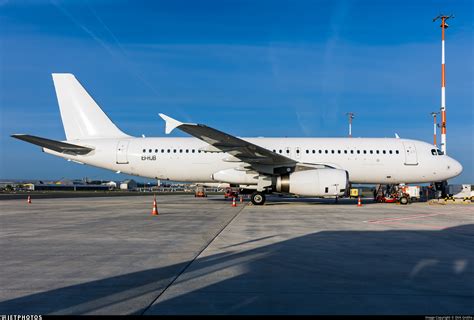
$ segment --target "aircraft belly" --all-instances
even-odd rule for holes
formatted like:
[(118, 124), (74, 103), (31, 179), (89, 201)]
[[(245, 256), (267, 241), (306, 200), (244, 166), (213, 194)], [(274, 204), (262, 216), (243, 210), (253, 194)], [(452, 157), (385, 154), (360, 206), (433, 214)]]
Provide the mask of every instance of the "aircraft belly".
[(215, 172), (225, 169), (234, 167), (235, 164), (222, 163), (221, 161), (209, 161), (191, 162), (187, 159), (164, 159), (162, 160), (158, 159), (155, 166), (147, 168), (147, 175), (152, 175), (161, 179), (166, 179), (178, 181), (195, 182), (213, 182), (211, 175)]

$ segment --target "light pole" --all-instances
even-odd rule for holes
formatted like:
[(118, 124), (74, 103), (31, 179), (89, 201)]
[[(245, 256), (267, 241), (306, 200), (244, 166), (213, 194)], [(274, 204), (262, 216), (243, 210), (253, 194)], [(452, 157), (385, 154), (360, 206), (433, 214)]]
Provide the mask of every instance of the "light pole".
[(348, 115), (349, 125), (349, 137), (352, 137), (352, 121), (355, 117), (355, 114), (351, 112), (346, 113), (347, 117)]
[(433, 118), (434, 122), (433, 120), (433, 143), (436, 148), (437, 146), (437, 115), (440, 113), (438, 112), (431, 112), (431, 114)]

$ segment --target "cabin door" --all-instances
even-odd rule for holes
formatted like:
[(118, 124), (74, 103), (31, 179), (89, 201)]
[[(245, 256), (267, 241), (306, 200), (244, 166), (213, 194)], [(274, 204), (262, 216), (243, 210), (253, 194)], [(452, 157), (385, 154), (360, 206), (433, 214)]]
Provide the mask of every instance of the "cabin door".
[(128, 164), (128, 152), (129, 140), (123, 140), (118, 142), (117, 146), (116, 159), (116, 163), (119, 164)]
[(405, 154), (405, 165), (418, 165), (417, 155), (416, 150), (415, 144), (411, 142), (403, 142)]

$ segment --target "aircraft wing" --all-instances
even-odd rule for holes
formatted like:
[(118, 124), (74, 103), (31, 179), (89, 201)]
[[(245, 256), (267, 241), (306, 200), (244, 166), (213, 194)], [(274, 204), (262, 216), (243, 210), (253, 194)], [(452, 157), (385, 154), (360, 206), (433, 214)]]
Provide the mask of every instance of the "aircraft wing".
[(207, 143), (212, 146), (208, 151), (223, 151), (233, 156), (241, 161), (249, 164), (255, 171), (268, 174), (276, 173), (279, 168), (283, 169), (296, 167), (297, 162), (289, 158), (244, 140), (220, 131), (202, 124), (182, 123), (163, 114), (158, 114), (166, 121), (166, 133), (169, 134), (173, 129), (177, 128)]
[(86, 154), (90, 152), (95, 149), (76, 145), (54, 140), (52, 140), (35, 136), (23, 134), (13, 134), (12, 137), (21, 140), (40, 146), (47, 149), (62, 153), (74, 155), (82, 155)]

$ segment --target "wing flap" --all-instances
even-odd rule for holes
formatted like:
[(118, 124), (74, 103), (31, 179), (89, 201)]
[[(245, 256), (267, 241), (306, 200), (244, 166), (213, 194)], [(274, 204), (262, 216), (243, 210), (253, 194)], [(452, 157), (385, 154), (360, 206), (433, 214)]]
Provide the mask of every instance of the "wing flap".
[(87, 154), (93, 150), (93, 148), (85, 147), (54, 140), (39, 137), (30, 135), (22, 134), (15, 134), (11, 137), (21, 140), (37, 145), (41, 147), (55, 151), (61, 153), (69, 154), (74, 155), (83, 155)]

